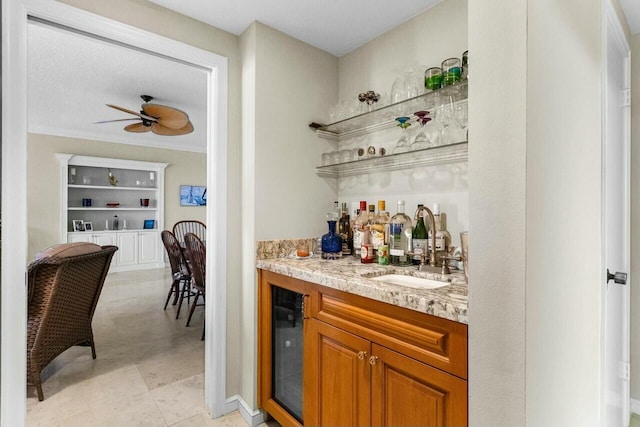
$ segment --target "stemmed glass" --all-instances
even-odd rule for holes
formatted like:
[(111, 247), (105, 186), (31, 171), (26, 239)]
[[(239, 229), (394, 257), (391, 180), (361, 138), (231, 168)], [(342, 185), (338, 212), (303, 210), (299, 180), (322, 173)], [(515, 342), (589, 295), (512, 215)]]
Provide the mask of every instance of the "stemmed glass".
[(404, 116), (402, 117), (398, 117), (394, 120), (398, 121), (398, 125), (403, 131), (402, 137), (398, 141), (392, 152), (395, 154), (398, 153), (408, 152), (410, 148), (406, 129), (412, 124), (409, 122), (410, 118), (405, 116)]
[(427, 111), (419, 111), (414, 113), (420, 126), (420, 130), (411, 144), (410, 148), (413, 150), (423, 149), (428, 147), (432, 145), (430, 140), (424, 131), (424, 126), (432, 119), (426, 116), (430, 113)]
[(443, 128), (440, 136), (442, 144), (449, 144), (464, 141), (465, 139), (461, 125), (458, 122), (452, 96), (447, 96), (448, 100), (442, 106), (440, 110), (442, 117), (441, 117)]

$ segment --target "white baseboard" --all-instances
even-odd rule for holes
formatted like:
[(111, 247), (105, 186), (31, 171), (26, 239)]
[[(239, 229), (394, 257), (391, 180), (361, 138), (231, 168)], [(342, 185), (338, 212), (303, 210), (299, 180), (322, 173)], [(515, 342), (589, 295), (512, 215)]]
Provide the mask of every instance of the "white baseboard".
[(632, 399), (630, 399), (630, 409), (632, 413), (640, 414), (640, 400)]
[(250, 409), (249, 405), (243, 400), (241, 396), (236, 395), (231, 397), (226, 400), (225, 413), (229, 413), (237, 410), (250, 427), (255, 427), (263, 423), (267, 420), (267, 415), (264, 411)]

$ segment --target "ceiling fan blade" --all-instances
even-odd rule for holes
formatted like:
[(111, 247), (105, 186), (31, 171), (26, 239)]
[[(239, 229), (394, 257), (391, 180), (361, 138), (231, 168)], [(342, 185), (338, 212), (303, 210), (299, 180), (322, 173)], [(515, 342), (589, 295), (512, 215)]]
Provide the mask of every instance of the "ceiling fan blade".
[(166, 136), (177, 136), (187, 134), (193, 132), (194, 129), (192, 124), (189, 120), (185, 126), (179, 129), (173, 129), (165, 126), (159, 123), (152, 123), (151, 130), (156, 134)]
[[(146, 126), (145, 127), (143, 123), (135, 123), (137, 124), (132, 124), (125, 127), (124, 130), (129, 132), (138, 133), (148, 132), (152, 130), (151, 126)], [(156, 124), (157, 123), (153, 123), (152, 126)]]
[(155, 118), (159, 124), (172, 129), (180, 129), (187, 125), (189, 118), (187, 114), (180, 110), (162, 105), (148, 103), (146, 104), (142, 104), (142, 109), (144, 113)]
[(105, 104), (110, 107), (130, 114), (135, 115), (141, 118), (152, 121), (157, 121), (155, 117), (146, 115), (147, 114), (142, 114), (128, 109), (111, 104)]
[(110, 120), (95, 122), (92, 124), (100, 124), (107, 123), (124, 121), (128, 121), (139, 120), (139, 118), (129, 118), (127, 119), (122, 119)]

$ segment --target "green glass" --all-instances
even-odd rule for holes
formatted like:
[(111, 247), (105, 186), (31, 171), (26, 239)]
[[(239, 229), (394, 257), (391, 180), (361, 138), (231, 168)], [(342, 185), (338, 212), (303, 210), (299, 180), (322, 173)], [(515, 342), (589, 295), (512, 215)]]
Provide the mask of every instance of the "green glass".
[(450, 58), (443, 61), (442, 66), (442, 71), (443, 75), (442, 84), (443, 87), (451, 85), (456, 83), (460, 81), (462, 72), (461, 66), (460, 59), (456, 58)]
[(440, 88), (442, 83), (442, 69), (438, 67), (433, 67), (425, 70), (425, 88), (431, 90), (435, 90)]

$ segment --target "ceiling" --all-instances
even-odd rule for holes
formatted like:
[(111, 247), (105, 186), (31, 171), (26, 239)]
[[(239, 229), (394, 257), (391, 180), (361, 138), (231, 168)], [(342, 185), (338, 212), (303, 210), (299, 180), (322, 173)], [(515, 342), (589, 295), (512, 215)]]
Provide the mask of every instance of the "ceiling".
[[(206, 152), (207, 71), (192, 66), (31, 20), (28, 29), (28, 122), (29, 132), (199, 152)], [(242, 33), (255, 19), (303, 41), (338, 55), (348, 52), (432, 6), (441, 0), (403, 0), (401, 9), (396, 2), (385, 0), (312, 1), (288, 0), (269, 2), (262, 0), (149, 0), (236, 34)], [(141, 94), (152, 95), (156, 103), (177, 108), (188, 113), (195, 129), (191, 134), (169, 137), (151, 133), (135, 134), (122, 130), (129, 122), (94, 124), (99, 121), (128, 118), (132, 116), (105, 106), (110, 103), (135, 111), (140, 111)], [(633, 34), (640, 32), (640, 0), (620, 0)]]
[(276, 1), (254, 0), (148, 0), (154, 3), (237, 35), (241, 34), (253, 21), (258, 21), (305, 42), (338, 56), (342, 56), (440, 2), (442, 0), (401, 0), (400, 2), (387, 0), (280, 0)]
[[(196, 67), (41, 23), (30, 21), (28, 29), (28, 120), (29, 132), (165, 148), (206, 152), (207, 72)], [(123, 130), (125, 126), (136, 122), (132, 121), (98, 124), (94, 122), (136, 117), (108, 107), (107, 103), (117, 105), (133, 111), (140, 111), (142, 93), (156, 98), (151, 102), (176, 108), (187, 113), (194, 127), (194, 133), (178, 136), (162, 136), (151, 133), (130, 133)]]

